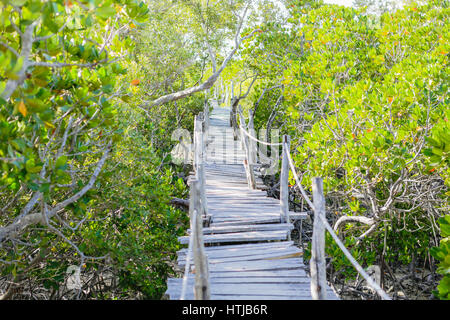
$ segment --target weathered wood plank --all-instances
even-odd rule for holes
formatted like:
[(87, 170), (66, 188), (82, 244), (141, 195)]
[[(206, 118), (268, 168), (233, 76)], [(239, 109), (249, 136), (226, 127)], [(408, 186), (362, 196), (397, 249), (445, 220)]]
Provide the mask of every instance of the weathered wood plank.
[(273, 223), (280, 222), (279, 216), (275, 216), (271, 217), (262, 217), (246, 219), (242, 218), (228, 218), (230, 219), (224, 218), (216, 217), (216, 219), (211, 218), (214, 223), (215, 226), (239, 225), (256, 224), (260, 224)]
[(223, 208), (227, 208), (229, 209), (230, 202), (233, 204), (233, 209), (236, 208), (242, 208), (249, 209), (251, 208), (259, 210), (279, 210), (279, 204), (273, 202), (261, 200), (260, 202), (256, 203), (245, 203), (237, 201), (235, 202), (231, 202), (231, 201), (226, 202), (212, 201), (208, 202), (208, 207), (213, 207), (219, 209)]
[[(293, 229), (295, 227), (290, 223), (288, 224), (275, 224), (253, 225), (227, 226), (212, 226), (208, 228), (203, 228), (203, 233), (206, 234), (235, 233), (239, 232), (258, 231), (264, 231), (283, 230), (288, 231)], [(189, 235), (192, 230), (187, 229)]]
[[(280, 215), (275, 210), (263, 209), (253, 208), (255, 209), (245, 208), (236, 208), (235, 210), (231, 210), (224, 211), (224, 209), (210, 208), (209, 213), (214, 217), (237, 217), (241, 218), (243, 217), (248, 218), (267, 217), (271, 217), (274, 215), (278, 214), (278, 218)], [(280, 221), (280, 219), (277, 220)]]
[[(235, 284), (213, 284), (211, 286), (211, 295), (236, 295), (238, 294), (243, 296), (247, 295), (256, 296), (264, 296), (268, 295), (273, 296), (294, 296), (300, 299), (300, 298), (311, 299), (311, 293), (308, 283), (297, 283), (299, 284), (281, 283), (276, 284), (268, 283), (245, 283), (241, 285)], [(176, 284), (168, 286), (166, 293), (172, 297), (172, 298), (179, 297), (181, 290), (181, 285)], [(193, 290), (193, 286), (188, 283), (187, 288), (187, 293)]]
[[(223, 250), (242, 250), (259, 248), (263, 248), (268, 249), (276, 247), (286, 247), (293, 246), (293, 241), (277, 241), (279, 242), (258, 243), (236, 244), (216, 246), (211, 246), (205, 247), (205, 252), (208, 252), (207, 253), (211, 251), (218, 250), (222, 251)], [(181, 249), (177, 252), (182, 253), (187, 251), (186, 247), (184, 249)]]
[(276, 270), (286, 270), (290, 269), (297, 270), (302, 270), (302, 258), (290, 258), (292, 259), (272, 260), (244, 261), (229, 262), (214, 264), (210, 265), (210, 273), (218, 272), (233, 271), (238, 271), (242, 272), (247, 271), (253, 271)]
[(208, 197), (207, 196), (208, 206), (209, 207), (215, 207), (228, 206), (228, 209), (230, 205), (237, 206), (241, 207), (252, 208), (256, 207), (263, 208), (269, 207), (269, 208), (273, 209), (274, 206), (279, 205), (273, 201), (274, 200), (263, 198), (259, 198), (261, 199), (251, 201), (243, 199), (216, 199)]
[[(220, 263), (237, 261), (241, 261), (248, 260), (246, 261), (257, 260), (267, 260), (291, 257), (299, 257), (303, 254), (300, 249), (294, 247), (284, 248), (271, 248), (270, 250), (264, 249), (259, 249), (247, 250), (243, 249), (235, 251), (225, 250), (212, 251), (207, 253), (208, 258), (210, 259), (210, 263)], [(186, 259), (186, 255), (180, 253), (178, 256), (178, 262), (184, 265)]]
[[(302, 252), (297, 250), (292, 249), (290, 250), (286, 250), (286, 252), (269, 252), (257, 254), (241, 256), (217, 257), (210, 257), (208, 254), (208, 260), (210, 264), (223, 263), (241, 261), (245, 261), (268, 260), (280, 260), (285, 259), (296, 258), (302, 256)], [(185, 255), (178, 260), (178, 264), (181, 266), (185, 266)]]
[(287, 270), (275, 270), (253, 271), (229, 271), (218, 273), (214, 273), (210, 275), (210, 279), (223, 278), (234, 278), (238, 279), (240, 278), (263, 277), (274, 277), (282, 279), (300, 276), (304, 276), (306, 272), (302, 269), (297, 269), (295, 270), (289, 269)]
[[(224, 223), (235, 224), (254, 224), (275, 223), (280, 222), (280, 218), (279, 214), (272, 213), (268, 212), (265, 213), (261, 212), (253, 213), (246, 211), (241, 211), (246, 214), (244, 218), (236, 212), (229, 212), (229, 213), (217, 211), (213, 209), (211, 213), (212, 217), (212, 220), (216, 226), (223, 225)], [(302, 219), (307, 219), (308, 215), (304, 213), (300, 213), (290, 212), (290, 220), (294, 221)]]
[[(229, 221), (232, 220), (242, 220), (242, 214), (239, 214), (239, 212), (227, 212), (213, 211), (212, 209), (211, 213), (212, 217), (212, 221), (217, 222), (219, 222), (220, 219)], [(240, 212), (245, 213), (246, 217), (246, 219), (255, 218), (255, 219), (262, 218), (260, 219), (265, 218), (276, 219), (275, 222), (280, 222), (280, 216), (276, 214), (268, 212), (254, 212), (242, 211)]]
[[(272, 284), (309, 284), (309, 278), (305, 276), (291, 276), (282, 278), (278, 277), (238, 277), (222, 278), (218, 278), (214, 277), (210, 279), (212, 285), (219, 284)], [(180, 285), (183, 279), (175, 278), (169, 278), (168, 283), (173, 286)], [(194, 282), (194, 277), (189, 277), (187, 281), (190, 284)]]
[[(211, 293), (211, 300), (311, 300), (311, 294), (307, 295), (306, 293), (293, 293), (289, 292), (283, 293), (279, 293), (279, 295), (272, 295), (271, 291), (261, 292), (254, 294), (241, 293), (237, 287), (234, 293), (230, 294), (224, 293)], [(180, 294), (176, 291), (172, 292), (166, 291), (166, 294), (170, 296), (170, 299), (174, 300), (178, 300), (180, 298)], [(339, 300), (330, 289), (328, 296), (328, 300)], [(186, 295), (185, 299), (189, 300), (193, 300), (193, 294), (189, 291)]]
[[(253, 232), (246, 232), (226, 234), (209, 235), (205, 235), (203, 239), (205, 244), (219, 243), (238, 242), (253, 242), (262, 241), (287, 240), (287, 231), (257, 231)], [(187, 244), (189, 241), (189, 236), (184, 236), (177, 238), (181, 244)]]
[(251, 195), (253, 196), (249, 197), (243, 195), (237, 194), (232, 197), (229, 196), (231, 195), (207, 195), (207, 199), (209, 199), (219, 201), (227, 200), (232, 201), (236, 201), (251, 202), (253, 203), (261, 201), (261, 200), (270, 199), (270, 201), (277, 201), (277, 199), (268, 198), (266, 194), (262, 193), (257, 195)]
[[(308, 297), (297, 295), (286, 295), (282, 296), (262, 295), (246, 295), (232, 294), (228, 295), (224, 294), (212, 294), (211, 297), (212, 300), (259, 300), (312, 300)], [(188, 293), (190, 294), (186, 294), (186, 300), (193, 300), (193, 294)], [(175, 300), (179, 300), (179, 295), (170, 296), (170, 299)]]
[[(282, 254), (294, 252), (301, 252), (301, 249), (293, 245), (285, 246), (286, 245), (278, 246), (256, 247), (241, 247), (241, 245), (236, 245), (232, 246), (229, 246), (229, 248), (222, 248), (225, 246), (210, 246), (205, 248), (206, 255), (211, 258), (234, 257), (252, 256), (256, 255), (265, 254)], [(177, 252), (177, 256), (185, 258), (186, 249), (182, 249)], [(270, 242), (266, 244), (278, 243), (276, 242)], [(219, 247), (223, 249), (216, 250)]]

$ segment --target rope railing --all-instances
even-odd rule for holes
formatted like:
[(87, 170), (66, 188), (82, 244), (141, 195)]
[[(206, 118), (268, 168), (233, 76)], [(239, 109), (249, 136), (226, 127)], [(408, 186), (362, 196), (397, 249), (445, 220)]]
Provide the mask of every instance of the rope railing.
[(352, 264), (355, 268), (367, 282), (370, 287), (376, 291), (379, 296), (385, 300), (391, 300), (390, 296), (375, 282), (373, 280), (364, 270), (362, 267), (355, 259), (348, 250), (335, 233), (332, 228), (323, 216), (319, 216), (321, 221), (336, 243), (343, 252), (347, 258)]
[(190, 187), (189, 210), (190, 220), (191, 224), (189, 242), (186, 257), (186, 262), (182, 284), (180, 300), (185, 299), (192, 258), (194, 263), (195, 271), (194, 296), (196, 300), (210, 300), (210, 289), (208, 259), (205, 253), (203, 237), (203, 217), (207, 218), (207, 206), (205, 190), (204, 156), (205, 150), (206, 138), (209, 122), (205, 120), (205, 114), (209, 115), (209, 107), (205, 102), (205, 113), (201, 113), (195, 117), (194, 128), (194, 155), (193, 164), (195, 175), (189, 182)]
[[(370, 287), (375, 290), (379, 296), (386, 300), (391, 300), (391, 299), (371, 277), (366, 273), (362, 267), (354, 258), (336, 234), (332, 228), (327, 221), (325, 215), (317, 215), (320, 219), (322, 223), (347, 258), (355, 268), (367, 282)], [(301, 185), (294, 165), (290, 154), (288, 154), (288, 158), (290, 167), (296, 181), (296, 185), (300, 190), (305, 200), (311, 208), (315, 211), (314, 205), (309, 198)]]
[(244, 161), (244, 166), (246, 173), (248, 184), (251, 189), (256, 189), (256, 180), (254, 174), (253, 166), (254, 164), (253, 145), (251, 145), (249, 140), (248, 137), (247, 137), (242, 134), (244, 130), (242, 126), (242, 122), (243, 123), (245, 124), (240, 106), (239, 107), (239, 121), (241, 143), (244, 149), (246, 155), (246, 159)]
[(248, 138), (265, 145), (283, 145), (282, 158), (282, 165), (280, 177), (280, 204), (281, 210), (280, 215), (281, 221), (289, 222), (288, 195), (288, 178), (290, 169), (296, 182), (295, 186), (299, 189), (304, 199), (314, 212), (314, 222), (311, 257), (310, 263), (311, 269), (311, 292), (313, 299), (326, 299), (326, 274), (325, 251), (325, 229), (329, 232), (333, 239), (349, 261), (362, 277), (366, 280), (368, 285), (384, 300), (391, 300), (390, 296), (369, 276), (344, 245), (327, 221), (325, 215), (325, 200), (323, 194), (322, 178), (317, 178), (313, 179), (313, 195), (314, 203), (310, 200), (308, 195), (302, 186), (294, 165), (290, 152), (290, 139), (288, 135), (283, 136), (283, 142), (279, 143), (269, 143), (258, 139), (250, 134), (243, 126), (244, 121), (242, 115), (241, 116), (239, 127), (241, 132), (245, 134)]
[[(186, 255), (186, 260), (184, 273), (181, 293), (180, 300), (185, 300), (185, 296), (186, 292), (187, 282), (190, 270), (190, 266), (192, 254), (192, 248), (194, 240), (194, 232), (191, 232), (188, 245), (188, 249)], [(192, 223), (195, 227), (196, 223), (196, 219), (197, 215), (196, 211), (194, 215), (193, 214), (194, 221), (192, 221)], [(191, 225), (191, 229), (192, 231), (192, 227)]]
[(256, 142), (267, 146), (280, 146), (284, 144), (282, 143), (271, 143), (264, 141), (262, 141), (254, 137), (248, 132), (244, 129), (241, 123), (240, 122), (239, 126), (243, 133), (251, 139)]

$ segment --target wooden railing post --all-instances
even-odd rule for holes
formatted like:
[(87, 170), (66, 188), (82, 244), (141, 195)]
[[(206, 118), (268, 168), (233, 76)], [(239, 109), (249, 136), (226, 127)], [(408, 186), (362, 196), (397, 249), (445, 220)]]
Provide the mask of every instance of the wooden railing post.
[[(195, 271), (195, 275), (194, 296), (196, 300), (209, 300), (210, 298), (209, 276), (208, 271), (208, 263), (204, 248), (201, 211), (202, 205), (200, 202), (200, 181), (196, 179), (190, 180), (190, 208), (191, 230), (194, 234), (192, 248)], [(195, 220), (195, 224), (191, 222)], [(196, 216), (194, 220), (194, 215)]]
[(325, 228), (319, 216), (325, 217), (325, 200), (323, 192), (323, 183), (322, 178), (314, 177), (312, 185), (314, 210), (314, 219), (312, 243), (310, 264), (311, 280), (311, 295), (314, 300), (324, 300), (327, 298), (326, 287), (326, 272), (325, 249)]
[[(250, 189), (256, 189), (256, 182), (253, 167), (253, 165), (250, 161), (251, 159), (249, 141), (249, 137), (243, 132), (240, 133), (241, 137), (241, 141), (243, 145), (245, 156), (246, 154), (246, 159), (244, 159), (244, 166), (246, 173), (247, 177), (248, 185)], [(239, 107), (239, 120), (241, 125), (244, 130), (246, 126), (244, 118), (240, 106)]]
[(193, 167), (195, 172), (197, 173), (198, 169), (198, 165), (200, 161), (200, 151), (201, 143), (198, 141), (201, 134), (201, 129), (202, 131), (201, 125), (201, 121), (199, 115), (197, 115), (196, 117), (195, 115), (194, 126), (194, 133), (193, 162)]
[(289, 187), (288, 183), (289, 177), (289, 165), (287, 156), (290, 152), (290, 135), (283, 135), (282, 142), (283, 140), (282, 151), (281, 167), (280, 180), (280, 210), (281, 210), (280, 214), (281, 222), (286, 223), (290, 223), (289, 212)]
[(205, 146), (202, 129), (203, 121), (201, 121), (203, 114), (201, 113), (195, 117), (194, 130), (194, 168), (196, 176), (199, 181), (199, 186), (200, 190), (199, 197), (201, 201), (201, 208), (200, 215), (206, 217), (207, 217), (208, 213), (206, 196), (205, 191), (206, 179), (204, 171), (204, 164)]
[[(246, 127), (246, 123), (243, 115), (241, 106), (239, 105), (237, 109), (238, 114), (237, 115), (237, 119), (239, 120), (239, 124), (237, 124), (237, 127), (240, 128), (240, 125), (241, 126), (245, 128)], [(242, 131), (243, 130), (239, 129), (238, 132), (239, 132), (239, 136), (241, 141), (241, 145), (245, 152), (245, 141), (246, 136), (245, 135)]]
[(203, 112), (204, 116), (204, 129), (205, 137), (207, 140), (209, 129), (209, 118), (210, 116), (209, 111), (209, 107), (210, 107), (207, 99), (205, 99), (204, 110)]
[[(257, 148), (257, 143), (253, 139), (249, 139), (249, 161), (251, 166), (253, 166), (257, 161), (257, 156), (256, 152)], [(251, 109), (249, 111), (248, 131), (248, 133), (256, 138), (256, 133), (254, 129), (254, 116)]]

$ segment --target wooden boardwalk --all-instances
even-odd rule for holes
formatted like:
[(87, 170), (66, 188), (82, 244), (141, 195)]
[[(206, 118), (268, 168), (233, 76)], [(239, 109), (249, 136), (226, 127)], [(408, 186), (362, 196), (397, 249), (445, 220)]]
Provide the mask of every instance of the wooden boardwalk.
[[(288, 237), (293, 227), (293, 223), (281, 223), (279, 200), (267, 197), (266, 191), (249, 189), (243, 164), (244, 156), (240, 141), (234, 141), (229, 121), (230, 109), (215, 106), (211, 115), (205, 167), (207, 208), (211, 221), (209, 227), (203, 228), (205, 250), (208, 260), (211, 300), (311, 300), (310, 279), (306, 273), (302, 258), (302, 252)], [(180, 299), (183, 278), (170, 278), (168, 282), (167, 296), (171, 299)], [(191, 270), (187, 282), (186, 299), (193, 300), (194, 275)], [(185, 267), (187, 249), (183, 249), (178, 252), (178, 265)], [(328, 299), (337, 299), (336, 294), (328, 287), (327, 292)], [(189, 235), (178, 238), (181, 244), (189, 244)], [(261, 178), (255, 170), (257, 187), (264, 186)], [(295, 219), (304, 218), (302, 214), (292, 212), (291, 217)]]

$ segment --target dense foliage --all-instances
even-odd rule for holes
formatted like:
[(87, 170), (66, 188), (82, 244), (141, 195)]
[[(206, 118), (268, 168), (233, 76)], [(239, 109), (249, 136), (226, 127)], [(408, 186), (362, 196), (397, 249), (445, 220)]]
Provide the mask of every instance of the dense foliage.
[[(198, 2), (169, 3), (165, 1), (144, 2), (132, 0), (118, 1), (42, 1), (10, 0), (1, 2), (0, 75), (0, 158), (2, 169), (0, 177), (0, 254), (3, 297), (46, 298), (100, 297), (105, 298), (160, 298), (165, 289), (166, 277), (173, 272), (172, 261), (178, 248), (177, 237), (183, 234), (187, 225), (186, 213), (170, 206), (171, 197), (186, 197), (185, 184), (171, 164), (169, 152), (174, 143), (169, 135), (177, 126), (192, 127), (192, 116), (202, 109), (204, 96), (200, 95), (185, 99), (182, 105), (171, 103), (150, 110), (145, 102), (161, 95), (194, 85), (206, 72), (204, 47), (199, 27)], [(214, 10), (204, 25), (217, 30), (212, 48), (219, 46), (225, 35), (234, 31), (232, 18), (226, 26), (213, 16)], [(70, 265), (82, 266), (82, 291), (67, 290), (67, 271)], [(218, 3), (216, 7), (225, 11), (225, 6)], [(198, 51), (204, 55), (197, 60)], [(187, 33), (195, 25), (197, 30)]]
[[(173, 262), (179, 246), (176, 238), (184, 233), (188, 223), (187, 213), (170, 205), (172, 197), (187, 198), (185, 179), (190, 167), (172, 165), (170, 151), (176, 142), (169, 139), (176, 128), (193, 129), (193, 116), (200, 112), (220, 74), (220, 97), (235, 107), (241, 103), (247, 115), (252, 108), (256, 129), (277, 128), (291, 136), (291, 153), (304, 185), (308, 186), (315, 175), (324, 178), (328, 217), (357, 260), (365, 266), (380, 265), (383, 275), (409, 265), (414, 280), (417, 267), (427, 271), (426, 276), (440, 275), (436, 296), (449, 299), (449, 234), (450, 138), (448, 82), (450, 42), (448, 1), (429, 0), (395, 9), (385, 5), (374, 11), (363, 6), (367, 1), (356, 1), (358, 8), (325, 5), (320, 1), (282, 0), (286, 10), (280, 11), (273, 1), (235, 1), (55, 0), (4, 0), (0, 1), (0, 286), (1, 298), (100, 298), (104, 299), (161, 298), (168, 276), (174, 273)], [(356, 273), (332, 239), (327, 237), (327, 253), (331, 260), (329, 272), (331, 281), (354, 279)], [(67, 285), (68, 267), (81, 266), (83, 290), (71, 290)], [(231, 85), (233, 96), (224, 91)]]
[[(426, 267), (434, 273), (435, 264), (429, 250), (440, 243), (438, 220), (449, 210), (449, 151), (448, 118), (449, 114), (448, 79), (450, 36), (446, 22), (449, 18), (449, 3), (444, 1), (428, 1), (424, 4), (412, 3), (399, 10), (385, 12), (379, 16), (366, 11), (365, 6), (359, 9), (301, 1), (286, 1), (291, 16), (284, 22), (276, 22), (260, 26), (264, 32), (247, 45), (243, 59), (248, 63), (247, 68), (262, 78), (255, 85), (254, 93), (246, 104), (248, 109), (256, 109), (255, 122), (258, 128), (281, 127), (282, 132), (291, 135), (293, 157), (305, 185), (309, 186), (314, 175), (323, 177), (330, 220), (356, 258), (366, 266), (376, 264), (386, 273), (386, 268), (407, 265)], [(332, 277), (352, 277), (357, 274), (331, 238), (327, 242), (327, 250), (333, 261)], [(442, 255), (448, 254), (443, 239), (438, 260), (445, 260)], [(440, 273), (449, 274), (443, 261)]]

